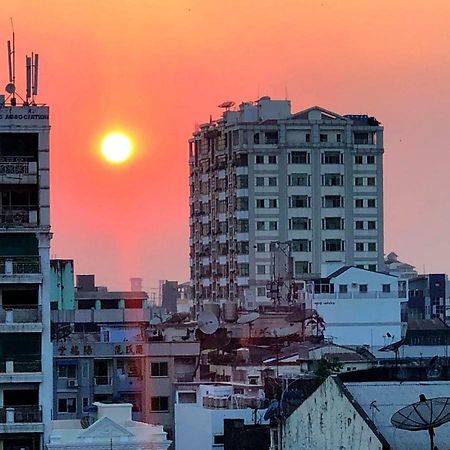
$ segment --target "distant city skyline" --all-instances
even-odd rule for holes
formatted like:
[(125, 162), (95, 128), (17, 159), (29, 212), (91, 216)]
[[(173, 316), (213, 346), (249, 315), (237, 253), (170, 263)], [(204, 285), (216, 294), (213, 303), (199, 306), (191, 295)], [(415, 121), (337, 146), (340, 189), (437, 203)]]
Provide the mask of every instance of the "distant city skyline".
[[(450, 251), (448, 235), (450, 178), (447, 174), (450, 158), (447, 148), (450, 132), (446, 122), (450, 91), (450, 55), (447, 44), (450, 3), (440, 0), (425, 5), (418, 1), (343, 2), (313, 1), (302, 3), (286, 0), (278, 10), (267, 0), (246, 4), (231, 1), (220, 5), (206, 1), (164, 2), (102, 1), (46, 2), (47, 9), (37, 2), (18, 0), (5, 7), (3, 25), (0, 29), (0, 89), (7, 83), (6, 41), (10, 38), (9, 16), (13, 17), (19, 56), (30, 50), (39, 52), (42, 62), (39, 101), (50, 105), (51, 147), (52, 257), (74, 259), (76, 274), (95, 273), (98, 285), (106, 285), (112, 290), (129, 288), (129, 277), (143, 277), (145, 289), (157, 288), (159, 279), (186, 281), (189, 277), (188, 138), (197, 124), (220, 116), (218, 105), (225, 100), (250, 101), (266, 94), (282, 100), (287, 95), (295, 112), (318, 104), (332, 111), (373, 115), (384, 124), (384, 180), (385, 252), (395, 251), (401, 260), (416, 265), (418, 272), (450, 272), (447, 255)], [(100, 137), (119, 127), (134, 137), (136, 152), (135, 157), (122, 167), (108, 165), (100, 156)], [(24, 91), (24, 70), (18, 66), (18, 92)]]

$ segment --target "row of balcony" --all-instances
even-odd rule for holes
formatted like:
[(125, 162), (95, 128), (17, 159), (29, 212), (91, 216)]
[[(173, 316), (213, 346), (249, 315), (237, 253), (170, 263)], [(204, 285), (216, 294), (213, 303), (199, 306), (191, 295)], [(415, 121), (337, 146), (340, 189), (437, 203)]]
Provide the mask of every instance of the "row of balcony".
[(17, 180), (17, 176), (37, 175), (37, 161), (33, 160), (33, 158), (27, 157), (20, 157), (0, 157), (0, 176), (14, 175), (14, 179)]
[(33, 206), (20, 206), (8, 208), (4, 208), (0, 209), (0, 225), (6, 227), (21, 227), (38, 226), (38, 209), (37, 204)]
[(42, 423), (42, 407), (39, 405), (28, 405), (24, 406), (19, 406), (0, 407), (0, 424), (32, 423)]
[(7, 324), (5, 325), (32, 323), (38, 323), (42, 321), (42, 310), (40, 305), (16, 305), (9, 307), (0, 307), (0, 324)]

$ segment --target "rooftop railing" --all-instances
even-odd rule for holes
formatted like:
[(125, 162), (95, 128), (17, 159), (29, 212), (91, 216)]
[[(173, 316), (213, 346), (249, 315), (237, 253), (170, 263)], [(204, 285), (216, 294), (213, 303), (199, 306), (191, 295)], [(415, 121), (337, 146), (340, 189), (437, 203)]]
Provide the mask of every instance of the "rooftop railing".
[(347, 299), (351, 299), (356, 298), (360, 299), (371, 298), (404, 298), (406, 295), (406, 293), (399, 291), (388, 292), (376, 291), (372, 291), (362, 292), (356, 291), (358, 292), (336, 293), (314, 293), (314, 300), (318, 300)]
[(40, 260), (39, 256), (13, 256), (9, 257), (0, 257), (0, 275), (7, 275), (30, 274), (40, 274)]

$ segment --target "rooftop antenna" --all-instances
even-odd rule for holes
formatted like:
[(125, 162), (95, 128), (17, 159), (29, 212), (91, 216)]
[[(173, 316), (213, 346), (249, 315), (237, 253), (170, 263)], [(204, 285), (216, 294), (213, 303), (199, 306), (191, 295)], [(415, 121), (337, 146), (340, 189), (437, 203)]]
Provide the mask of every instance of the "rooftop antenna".
[(10, 19), (11, 23), (12, 35), (12, 44), (10, 40), (7, 41), (8, 59), (9, 78), (9, 82), (5, 88), (6, 92), (11, 95), (11, 105), (14, 106), (16, 105), (15, 90), (16, 92), (15, 81), (15, 35), (13, 21), (12, 16)]

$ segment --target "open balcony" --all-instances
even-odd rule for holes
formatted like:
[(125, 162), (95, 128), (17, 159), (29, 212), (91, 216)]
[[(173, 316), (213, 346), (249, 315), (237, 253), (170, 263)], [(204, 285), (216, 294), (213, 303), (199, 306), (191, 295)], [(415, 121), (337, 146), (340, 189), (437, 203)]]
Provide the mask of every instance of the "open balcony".
[(0, 208), (0, 226), (5, 228), (18, 227), (34, 227), (38, 225), (38, 205), (30, 206), (17, 206), (5, 208)]
[(39, 256), (8, 256), (6, 257), (0, 257), (0, 282), (13, 283), (22, 282), (26, 282), (26, 278), (33, 276), (32, 282), (38, 282), (41, 278), (41, 265)]
[(0, 159), (0, 184), (16, 184), (19, 182), (22, 184), (36, 184), (38, 171), (37, 162), (34, 158), (30, 157), (9, 156), (9, 157), (2, 156)]
[(42, 413), (42, 407), (39, 405), (21, 405), (19, 406), (9, 406), (0, 408), (0, 433), (35, 432), (43, 432)]
[(4, 305), (0, 307), (0, 332), (42, 332), (42, 322), (41, 305), (26, 305), (22, 304), (16, 306), (11, 305), (10, 307)]
[(21, 383), (42, 382), (41, 361), (39, 360), (27, 360), (23, 361), (4, 361), (0, 362), (0, 383), (6, 383), (11, 382), (16, 383), (23, 382)]

